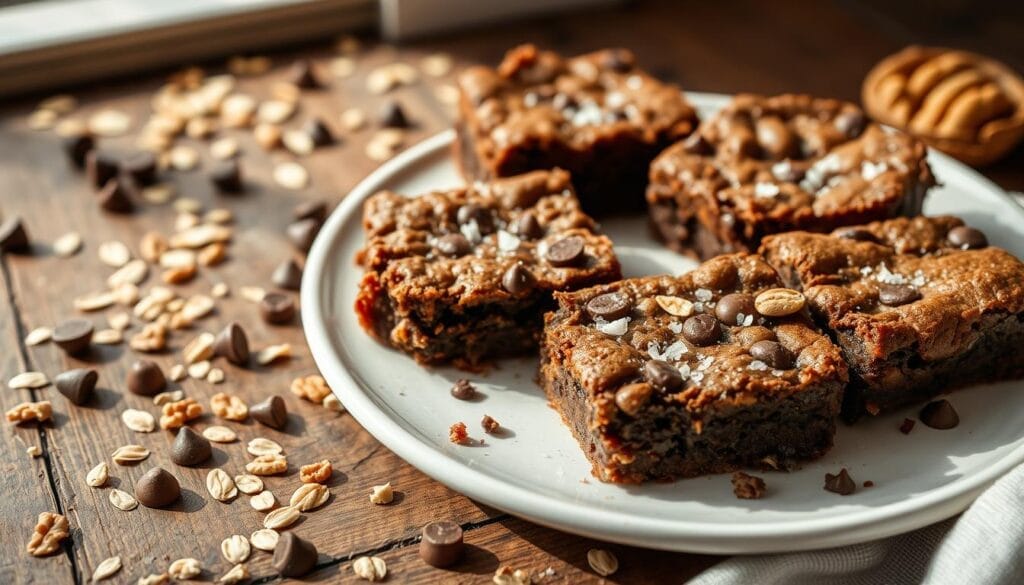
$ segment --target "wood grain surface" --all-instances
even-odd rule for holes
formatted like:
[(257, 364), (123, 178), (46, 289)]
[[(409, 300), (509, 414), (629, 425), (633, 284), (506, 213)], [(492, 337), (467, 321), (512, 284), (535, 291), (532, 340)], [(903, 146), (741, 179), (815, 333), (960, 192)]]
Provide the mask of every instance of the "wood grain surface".
[[(387, 560), (391, 583), (481, 583), (503, 564), (538, 574), (552, 570), (543, 582), (587, 583), (601, 581), (586, 564), (587, 549), (603, 546), (617, 554), (621, 569), (604, 582), (678, 583), (717, 561), (718, 557), (663, 553), (595, 542), (528, 523), (476, 503), (427, 478), (380, 445), (351, 418), (298, 399), (287, 390), (292, 378), (316, 372), (299, 325), (267, 326), (238, 291), (248, 284), (273, 289), (269, 276), (277, 264), (295, 253), (283, 233), (296, 203), (321, 198), (334, 203), (378, 164), (363, 154), (371, 130), (342, 134), (340, 142), (301, 159), (313, 178), (310, 188), (298, 192), (281, 189), (270, 178), (272, 164), (291, 157), (257, 147), (248, 131), (224, 131), (240, 141), (247, 192), (234, 198), (215, 194), (202, 168), (210, 166), (207, 144), (182, 138), (204, 154), (197, 171), (161, 173), (184, 196), (233, 211), (235, 235), (226, 263), (201, 270), (194, 282), (174, 287), (182, 295), (209, 292), (214, 283), (226, 282), (232, 291), (211, 316), (172, 336), (168, 349), (152, 357), (166, 369), (181, 361), (180, 348), (201, 331), (215, 332), (231, 320), (243, 324), (255, 349), (287, 341), (295, 351), (290, 362), (244, 369), (217, 361), (227, 375), (219, 386), (190, 379), (174, 384), (209, 409), (209, 397), (223, 390), (253, 404), (273, 393), (284, 397), (291, 416), (280, 433), (250, 421), (226, 424), (237, 430), (240, 442), (215, 446), (214, 460), (193, 470), (169, 461), (170, 432), (134, 433), (118, 417), (127, 407), (159, 412), (150, 399), (127, 393), (124, 376), (136, 353), (125, 345), (99, 346), (84, 359), (68, 358), (51, 343), (28, 347), (22, 340), (29, 330), (79, 315), (70, 304), (74, 297), (101, 289), (112, 269), (101, 263), (96, 252), (102, 242), (119, 239), (138, 254), (140, 237), (151, 230), (172, 234), (176, 213), (171, 205), (144, 205), (125, 218), (101, 212), (83, 176), (66, 163), (54, 133), (28, 130), (25, 119), (38, 99), (26, 98), (0, 107), (0, 212), (23, 217), (34, 243), (31, 255), (4, 254), (1, 267), (5, 296), (0, 302), (0, 331), (6, 350), (0, 358), (2, 380), (31, 368), (53, 377), (70, 367), (96, 367), (101, 377), (96, 400), (82, 408), (71, 405), (52, 387), (32, 391), (3, 389), (0, 404), (5, 409), (27, 399), (50, 399), (54, 405), (54, 421), (40, 425), (6, 425), (0, 439), (5, 458), (0, 479), (0, 583), (86, 583), (100, 561), (119, 554), (125, 566), (110, 582), (132, 583), (182, 557), (196, 557), (204, 566), (203, 580), (212, 581), (232, 567), (220, 554), (220, 540), (259, 529), (263, 514), (252, 509), (245, 494), (227, 504), (211, 499), (205, 489), (205, 475), (213, 465), (240, 474), (246, 461), (245, 442), (259, 435), (279, 442), (290, 460), (289, 473), (265, 480), (282, 504), (299, 485), (297, 466), (327, 458), (335, 464), (329, 504), (305, 514), (293, 531), (315, 542), (322, 556), (311, 581), (353, 582), (352, 558), (371, 553)], [(799, 2), (793, 3), (679, 3), (665, 1), (470, 31), (398, 48), (369, 42), (357, 57), (356, 75), (302, 95), (299, 113), (285, 126), (296, 127), (316, 115), (337, 129), (339, 112), (354, 106), (374, 117), (383, 100), (366, 89), (366, 75), (377, 66), (399, 60), (414, 64), (437, 50), (451, 54), (459, 65), (496, 62), (508, 47), (529, 40), (570, 54), (618, 44), (635, 50), (645, 68), (688, 89), (706, 91), (807, 92), (856, 100), (861, 78), (877, 59), (909, 43), (954, 44), (990, 54), (1021, 70), (1024, 40), (999, 22), (1007, 15), (991, 11), (951, 24), (949, 16), (962, 9), (956, 2), (941, 2), (923, 16), (898, 3)], [(111, 466), (111, 486), (127, 489), (148, 469), (161, 465), (180, 478), (184, 496), (173, 509), (120, 511), (108, 503), (108, 490), (85, 486), (86, 472), (127, 442), (150, 447), (151, 458), (134, 467)], [(137, 125), (149, 112), (149, 98), (168, 72), (69, 89), (81, 102), (77, 117), (108, 107), (131, 113)], [(419, 526), (443, 517), (463, 524), (469, 549), (466, 562), (447, 572), (425, 566), (416, 555)], [(452, 80), (449, 74), (392, 91), (416, 124), (406, 137), (409, 145), (449, 126), (448, 110), (434, 90)], [(23, 550), (40, 511), (66, 513), (73, 529), (63, 553), (39, 560)], [(334, 55), (327, 42), (273, 55), (274, 69), (265, 75), (239, 80), (239, 90), (263, 99), (297, 55), (325, 62)], [(985, 173), (1006, 188), (1024, 189), (1023, 155), (1021, 149)], [(85, 247), (71, 259), (54, 256), (49, 244), (69, 230), (82, 233)], [(256, 583), (275, 579), (268, 554), (255, 550), (246, 564)], [(398, 493), (393, 504), (378, 507), (367, 500), (372, 486), (391, 481)], [(104, 148), (132, 151), (132, 137), (102, 140)], [(101, 329), (110, 310), (86, 315)], [(224, 424), (208, 413), (193, 426)], [(24, 453), (31, 444), (44, 450), (38, 459)], [(151, 268), (146, 287), (159, 283), (159, 274)], [(223, 63), (205, 64), (209, 73), (222, 71)]]

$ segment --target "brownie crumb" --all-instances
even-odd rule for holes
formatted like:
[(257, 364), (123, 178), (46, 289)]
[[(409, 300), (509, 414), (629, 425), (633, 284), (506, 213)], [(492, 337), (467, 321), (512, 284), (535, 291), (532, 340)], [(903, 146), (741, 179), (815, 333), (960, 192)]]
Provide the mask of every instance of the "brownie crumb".
[(915, 426), (915, 421), (906, 417), (899, 428), (900, 432), (904, 434), (909, 434)]
[(874, 482), (870, 480), (867, 480), (862, 483), (863, 487), (868, 488), (874, 487)]
[(469, 442), (469, 438), (466, 425), (462, 422), (458, 422), (451, 425), (449, 431), (449, 439), (452, 443), (461, 444), (465, 444)]
[(740, 499), (760, 499), (766, 494), (766, 484), (762, 478), (750, 475), (743, 472), (738, 471), (733, 473), (731, 480), (735, 496)]
[(484, 431), (489, 434), (495, 434), (499, 432), (501, 428), (499, 423), (489, 415), (484, 415), (481, 421), (481, 425)]
[(471, 400), (476, 396), (477, 392), (473, 384), (468, 379), (458, 379), (451, 389), (451, 395), (457, 399), (462, 400)]
[(929, 403), (922, 408), (919, 414), (920, 420), (926, 425), (934, 429), (943, 430), (951, 429), (955, 427), (959, 424), (959, 416), (951, 404), (946, 399), (941, 399)]
[(853, 494), (856, 490), (856, 484), (849, 474), (846, 468), (842, 468), (838, 474), (832, 474), (826, 473), (825, 479), (824, 490), (832, 492), (844, 496)]

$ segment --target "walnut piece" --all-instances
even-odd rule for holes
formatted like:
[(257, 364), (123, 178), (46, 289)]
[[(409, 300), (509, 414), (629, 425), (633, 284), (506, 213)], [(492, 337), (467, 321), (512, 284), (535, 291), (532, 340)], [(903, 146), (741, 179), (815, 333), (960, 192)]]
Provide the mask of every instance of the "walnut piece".
[(290, 387), (293, 394), (317, 404), (321, 404), (327, 396), (332, 393), (324, 378), (318, 375), (311, 375), (294, 379)]
[(246, 419), (248, 415), (248, 406), (238, 397), (221, 392), (211, 397), (211, 411), (217, 416), (224, 419), (234, 421), (242, 421)]
[(6, 412), (6, 417), (9, 422), (18, 423), (34, 420), (42, 422), (50, 419), (52, 414), (52, 407), (50, 401), (41, 401), (39, 402), (27, 402), (21, 403)]
[(37, 524), (26, 548), (27, 552), (37, 557), (49, 555), (58, 550), (62, 541), (69, 536), (69, 525), (65, 516), (49, 512), (44, 512), (38, 515)]
[(162, 415), (160, 418), (160, 427), (164, 429), (176, 429), (181, 427), (189, 421), (196, 419), (203, 413), (203, 407), (190, 397), (185, 399), (165, 404), (162, 406)]
[(333, 471), (331, 462), (325, 459), (305, 466), (300, 467), (300, 480), (304, 483), (324, 483), (330, 479)]

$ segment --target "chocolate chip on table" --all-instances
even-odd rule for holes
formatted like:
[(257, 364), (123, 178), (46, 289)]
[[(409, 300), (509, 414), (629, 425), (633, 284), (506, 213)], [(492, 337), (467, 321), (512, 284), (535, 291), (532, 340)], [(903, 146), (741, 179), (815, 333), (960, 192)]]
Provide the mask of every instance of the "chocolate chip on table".
[(387, 128), (408, 128), (410, 124), (401, 105), (396, 100), (389, 100), (382, 106), (379, 116), (379, 121), (381, 126)]
[(232, 322), (219, 332), (215, 339), (214, 346), (214, 351), (215, 355), (223, 357), (235, 365), (243, 366), (247, 364), (250, 356), (248, 340), (244, 331), (240, 325), (236, 322)]
[(25, 252), (30, 249), (29, 238), (26, 230), (20, 217), (15, 216), (5, 220), (0, 225), (0, 251), (7, 252)]
[(905, 418), (901, 424), (899, 428), (900, 432), (904, 434), (909, 434), (915, 426), (915, 422), (913, 419)]
[(459, 207), (457, 211), (456, 218), (459, 225), (467, 225), (472, 222), (475, 223), (481, 235), (486, 235), (494, 232), (494, 221), (493, 216), (490, 210), (478, 204), (472, 203), (468, 203)]
[(156, 467), (146, 472), (135, 484), (135, 497), (144, 506), (152, 508), (163, 508), (173, 503), (179, 499), (181, 493), (180, 484), (174, 476), (162, 468)]
[(287, 408), (283, 399), (277, 395), (273, 395), (256, 404), (249, 407), (249, 415), (258, 422), (266, 426), (279, 430), (286, 426), (288, 417)]
[(55, 327), (51, 337), (52, 341), (68, 355), (77, 355), (82, 353), (90, 348), (93, 331), (93, 326), (90, 321), (83, 319), (71, 319), (62, 322)]
[(432, 521), (424, 526), (421, 532), (421, 540), (419, 548), (419, 556), (424, 562), (433, 567), (442, 568), (452, 566), (462, 559), (464, 552), (463, 529), (455, 522), (450, 520)]
[(274, 270), (271, 280), (278, 287), (283, 289), (296, 291), (300, 290), (302, 277), (302, 269), (294, 259), (289, 259), (284, 261)]
[(556, 267), (566, 267), (578, 264), (584, 257), (584, 241), (582, 237), (576, 235), (572, 235), (563, 238), (555, 242), (548, 247), (545, 257), (548, 263)]
[(322, 87), (322, 84), (315, 73), (314, 68), (311, 62), (303, 59), (295, 62), (291, 67), (288, 77), (291, 83), (300, 88), (307, 89), (314, 89)]
[(131, 213), (134, 209), (134, 204), (127, 190), (118, 178), (111, 178), (107, 182), (97, 193), (96, 197), (101, 208), (108, 212), (124, 214)]
[(310, 572), (315, 567), (318, 557), (318, 551), (312, 543), (299, 537), (292, 532), (284, 532), (280, 536), (274, 550), (272, 562), (272, 566), (282, 577), (295, 578), (303, 576)]
[(948, 241), (955, 247), (966, 250), (984, 248), (988, 246), (988, 240), (984, 233), (979, 230), (965, 226), (959, 226), (950, 230), (947, 235)]
[(61, 373), (56, 376), (54, 383), (57, 390), (71, 402), (76, 405), (82, 405), (89, 401), (92, 395), (98, 380), (98, 374), (95, 370), (89, 369), (73, 369)]
[(932, 428), (942, 430), (949, 430), (959, 425), (959, 417), (951, 403), (944, 399), (940, 399), (929, 403), (924, 406), (919, 413), (919, 417), (922, 423)]
[(851, 138), (858, 136), (863, 132), (867, 124), (867, 118), (864, 113), (858, 110), (850, 110), (840, 113), (834, 120), (834, 126), (842, 133)]
[(215, 162), (209, 174), (210, 180), (219, 193), (238, 193), (242, 191), (244, 186), (242, 178), (240, 166), (237, 160), (232, 159)]
[(519, 216), (515, 223), (515, 232), (520, 238), (525, 239), (533, 240), (541, 238), (544, 234), (544, 230), (534, 213), (526, 212)]
[(134, 182), (138, 186), (148, 186), (157, 183), (157, 162), (156, 158), (152, 153), (143, 151), (129, 157), (122, 162), (121, 168)]
[(917, 300), (921, 298), (921, 293), (914, 287), (907, 285), (900, 285), (881, 283), (878, 285), (879, 295), (879, 302), (890, 307), (895, 307), (907, 304)]
[(335, 137), (331, 131), (321, 119), (317, 118), (311, 118), (303, 125), (303, 131), (310, 137), (315, 147), (320, 147), (329, 145), (335, 143)]
[(314, 200), (301, 203), (294, 207), (293, 212), (293, 220), (298, 221), (308, 219), (313, 219), (322, 222), (327, 218), (328, 204), (322, 200)]
[(707, 346), (716, 343), (721, 337), (721, 329), (719, 321), (713, 316), (706, 314), (700, 314), (688, 318), (684, 321), (682, 329), (683, 336), (692, 343), (698, 346)]
[(473, 384), (468, 379), (458, 379), (450, 391), (451, 395), (457, 399), (462, 400), (470, 400), (476, 397), (477, 392)]
[(846, 468), (842, 468), (838, 474), (832, 474), (826, 473), (825, 479), (824, 490), (832, 492), (844, 496), (853, 494), (856, 490), (856, 484), (850, 476)]
[(455, 258), (469, 254), (472, 250), (472, 245), (466, 237), (459, 233), (451, 233), (440, 237), (436, 241), (435, 246), (440, 253), (445, 256)]
[(629, 296), (619, 291), (603, 294), (593, 298), (587, 302), (585, 308), (588, 314), (594, 319), (602, 319), (606, 321), (613, 321), (626, 316), (632, 311), (632, 304)]
[(289, 239), (297, 249), (304, 253), (309, 251), (314, 241), (322, 226), (320, 221), (313, 219), (304, 219), (290, 223), (286, 229), (286, 233)]
[(161, 369), (156, 363), (149, 360), (137, 360), (130, 368), (126, 378), (126, 386), (131, 393), (144, 396), (154, 396), (164, 390), (166, 386), (166, 379)]
[(212, 447), (209, 440), (188, 426), (182, 426), (178, 431), (171, 448), (171, 460), (178, 465), (190, 467), (198, 465), (210, 459), (212, 455)]
[(99, 189), (103, 187), (112, 179), (117, 177), (120, 165), (118, 159), (110, 154), (98, 149), (92, 149), (86, 153), (85, 162), (85, 167), (87, 176), (90, 183), (94, 189)]
[(651, 360), (646, 362), (642, 370), (642, 374), (645, 380), (654, 388), (664, 393), (672, 392), (679, 389), (682, 385), (683, 381), (679, 370), (667, 362), (660, 360)]
[(749, 353), (755, 359), (765, 363), (770, 367), (775, 369), (784, 370), (793, 367), (794, 355), (778, 342), (765, 340), (754, 343), (750, 348)]
[(531, 290), (536, 286), (537, 280), (531, 271), (525, 267), (520, 263), (515, 263), (504, 272), (502, 279), (502, 285), (505, 290), (513, 294), (518, 294)]
[(863, 228), (855, 227), (844, 227), (833, 232), (833, 236), (843, 239), (866, 242), (878, 242), (877, 237), (871, 232)]
[[(731, 326), (738, 325), (742, 325), (741, 320), (749, 316), (753, 316), (756, 312), (753, 295), (744, 293), (732, 293), (724, 296), (718, 301), (715, 307), (715, 316), (723, 323)], [(741, 313), (744, 316), (740, 318)]]
[(63, 138), (63, 148), (69, 160), (76, 168), (81, 169), (85, 168), (87, 154), (95, 148), (95, 141), (91, 134), (81, 132)]
[(265, 322), (271, 324), (283, 324), (290, 323), (294, 318), (296, 310), (294, 301), (290, 296), (282, 293), (274, 292), (269, 292), (264, 295), (259, 304), (260, 315)]

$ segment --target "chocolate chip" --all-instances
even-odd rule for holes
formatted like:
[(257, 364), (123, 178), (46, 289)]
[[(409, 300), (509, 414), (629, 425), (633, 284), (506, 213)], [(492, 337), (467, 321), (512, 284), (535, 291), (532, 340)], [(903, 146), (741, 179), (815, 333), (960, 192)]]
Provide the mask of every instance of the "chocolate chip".
[(698, 155), (709, 155), (713, 150), (712, 145), (704, 138), (702, 134), (695, 132), (685, 139), (683, 143), (683, 150), (689, 154)]
[(83, 353), (90, 347), (93, 330), (93, 326), (90, 321), (83, 319), (71, 319), (61, 323), (54, 328), (52, 335), (52, 341), (62, 349), (67, 355), (75, 355)]
[(382, 107), (379, 114), (379, 122), (382, 127), (391, 128), (406, 128), (410, 126), (409, 122), (402, 107), (397, 101), (389, 100)]
[(322, 225), (320, 221), (313, 219), (303, 219), (291, 223), (287, 226), (286, 231), (288, 237), (296, 248), (302, 252), (308, 252), (312, 245)]
[(950, 230), (947, 235), (948, 241), (955, 247), (966, 250), (969, 249), (978, 249), (988, 247), (988, 240), (984, 233), (979, 230), (965, 226), (959, 226)]
[(877, 237), (871, 232), (863, 228), (855, 227), (846, 227), (835, 230), (832, 236), (844, 239), (866, 242), (878, 242)]
[(494, 232), (494, 221), (493, 216), (490, 210), (478, 204), (472, 203), (468, 203), (459, 207), (457, 211), (457, 220), (460, 225), (467, 225), (474, 221), (481, 235), (486, 235)]
[(533, 213), (527, 212), (519, 216), (514, 226), (515, 232), (520, 238), (532, 240), (538, 239), (544, 236), (544, 230)]
[(307, 89), (315, 89), (323, 86), (314, 71), (312, 63), (307, 60), (297, 60), (291, 67), (288, 78), (290, 79), (291, 83), (300, 88)]
[(163, 373), (157, 364), (148, 360), (138, 360), (132, 364), (126, 378), (126, 385), (129, 391), (134, 394), (146, 396), (153, 396), (164, 390), (166, 386), (166, 380)]
[(913, 419), (905, 418), (899, 427), (899, 431), (904, 434), (909, 434), (915, 426), (915, 422)]
[(864, 113), (859, 110), (851, 110), (840, 113), (834, 120), (835, 127), (842, 133), (851, 138), (858, 136), (863, 132), (867, 124), (867, 118)]
[(321, 200), (314, 200), (299, 204), (293, 210), (293, 219), (297, 221), (309, 219), (317, 220), (322, 223), (326, 219), (328, 206), (326, 202)]
[(173, 475), (161, 468), (157, 467), (145, 473), (135, 484), (135, 497), (144, 506), (152, 508), (160, 508), (168, 506), (179, 499), (181, 491), (179, 482)]
[(919, 413), (920, 420), (926, 425), (934, 429), (945, 430), (958, 426), (959, 422), (959, 416), (951, 404), (946, 399), (941, 399), (929, 403), (924, 406)]
[(286, 324), (293, 320), (295, 313), (295, 304), (290, 296), (282, 293), (274, 292), (269, 292), (264, 295), (259, 304), (260, 315), (265, 322), (271, 324)]
[(212, 168), (209, 174), (210, 181), (219, 192), (224, 193), (240, 193), (243, 189), (243, 183), (240, 166), (237, 160), (232, 159), (217, 162)]
[(289, 259), (282, 262), (274, 271), (272, 275), (272, 282), (281, 289), (297, 291), (300, 290), (302, 277), (302, 269), (294, 259)]
[(112, 179), (118, 176), (119, 168), (119, 161), (113, 156), (108, 153), (97, 149), (93, 149), (86, 153), (85, 161), (86, 173), (90, 183), (95, 190), (105, 186)]
[(715, 343), (721, 338), (721, 330), (719, 322), (715, 317), (707, 314), (700, 314), (688, 318), (684, 321), (682, 331), (684, 337), (693, 344), (700, 346), (707, 346)]
[(879, 301), (883, 304), (892, 307), (904, 305), (917, 300), (921, 298), (921, 293), (914, 287), (907, 285), (898, 285), (883, 283), (878, 284), (879, 294)]
[(648, 403), (652, 393), (652, 387), (650, 383), (638, 382), (625, 385), (618, 389), (615, 394), (615, 402), (617, 407), (623, 412), (630, 416), (636, 416)]
[(309, 136), (316, 147), (320, 147), (329, 145), (335, 143), (335, 137), (331, 131), (321, 119), (317, 118), (311, 118), (303, 125), (303, 131)]
[(219, 332), (215, 339), (214, 346), (214, 353), (219, 356), (223, 357), (235, 365), (243, 366), (248, 363), (250, 355), (247, 337), (241, 326), (236, 322), (232, 322)]
[(722, 297), (717, 303), (715, 307), (715, 315), (721, 322), (729, 326), (742, 325), (742, 321), (748, 316), (755, 315), (756, 312), (753, 295), (744, 293), (732, 293)]
[(76, 405), (82, 405), (89, 401), (93, 393), (98, 380), (98, 374), (95, 370), (89, 369), (73, 369), (61, 373), (56, 376), (54, 383), (57, 390), (71, 402)]
[(573, 235), (562, 238), (549, 246), (545, 256), (547, 261), (552, 265), (558, 267), (564, 267), (576, 265), (584, 258), (584, 239), (579, 236)]
[(868, 488), (874, 487), (874, 482), (870, 480), (867, 480), (862, 483), (863, 487)]
[(433, 567), (442, 568), (452, 566), (462, 559), (464, 553), (463, 530), (456, 522), (448, 520), (430, 522), (424, 526), (421, 532), (421, 540), (419, 548), (419, 556), (424, 562)]
[(122, 170), (130, 176), (136, 185), (141, 186), (147, 186), (156, 183), (157, 179), (157, 163), (156, 158), (151, 152), (140, 152), (131, 156), (124, 161), (121, 166)]
[(502, 278), (502, 285), (505, 290), (513, 294), (517, 294), (529, 291), (535, 287), (537, 280), (533, 273), (531, 272), (520, 263), (516, 263), (506, 270)]
[(0, 251), (9, 252), (25, 252), (30, 249), (29, 240), (26, 230), (20, 217), (14, 216), (0, 223)]
[(632, 304), (629, 296), (622, 292), (618, 291), (599, 295), (588, 301), (585, 307), (588, 314), (594, 319), (602, 319), (606, 321), (613, 321), (624, 317), (630, 313), (632, 309)]
[(134, 205), (127, 190), (119, 179), (115, 178), (111, 178), (96, 195), (98, 201), (101, 208), (112, 213), (126, 214), (134, 211)]
[(751, 346), (749, 352), (751, 356), (755, 359), (765, 363), (772, 368), (781, 370), (790, 369), (793, 365), (794, 357), (791, 352), (779, 343), (774, 341), (758, 341)]
[(312, 543), (299, 537), (292, 532), (284, 532), (280, 536), (273, 553), (272, 566), (282, 577), (295, 578), (303, 576), (310, 572), (315, 567), (318, 557), (318, 551)]
[(171, 448), (171, 460), (178, 465), (191, 467), (198, 465), (210, 459), (212, 455), (212, 447), (210, 441), (203, 436), (187, 426), (183, 426), (178, 431)]
[(87, 154), (95, 148), (95, 140), (90, 134), (84, 133), (78, 133), (63, 138), (63, 148), (69, 160), (76, 168), (81, 169), (85, 167)]
[(466, 379), (458, 379), (450, 391), (451, 395), (457, 399), (462, 400), (470, 400), (476, 397), (477, 393), (476, 389), (470, 381)]
[(654, 388), (664, 393), (671, 392), (677, 390), (682, 386), (683, 382), (681, 375), (678, 369), (665, 361), (659, 360), (649, 360), (643, 367), (642, 374), (645, 380)]
[(842, 468), (838, 474), (832, 474), (826, 473), (825, 479), (824, 490), (832, 492), (844, 496), (853, 494), (856, 489), (856, 485), (850, 476), (846, 468)]
[(442, 255), (454, 258), (460, 257), (470, 253), (472, 250), (473, 246), (465, 236), (459, 233), (452, 233), (439, 237), (434, 245)]
[(283, 399), (277, 395), (273, 395), (249, 408), (250, 415), (258, 422), (266, 426), (279, 430), (285, 427), (287, 423), (287, 408)]

